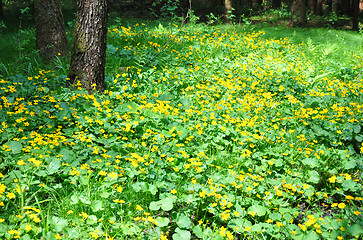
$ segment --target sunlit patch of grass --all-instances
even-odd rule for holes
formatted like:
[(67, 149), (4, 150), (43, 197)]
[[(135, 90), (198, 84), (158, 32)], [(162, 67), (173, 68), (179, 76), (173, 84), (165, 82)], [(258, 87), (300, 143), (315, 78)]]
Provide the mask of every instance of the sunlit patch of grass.
[(261, 239), (328, 239), (361, 237), (362, 211), (362, 104), (363, 80), (357, 77), (361, 68), (361, 56), (353, 55), (343, 58), (350, 60), (339, 64), (346, 70), (335, 69), (331, 55), (320, 51), (310, 52), (312, 48), (320, 49), (314, 40), (298, 43), (291, 37), (268, 38), (265, 31), (241, 31), (235, 27), (169, 26), (134, 23), (109, 27), (107, 91), (102, 95), (91, 95), (76, 86), (74, 91), (64, 88), (66, 79), (55, 72), (42, 70), (32, 77), (19, 75), (1, 79), (0, 122), (0, 170), (1, 174), (0, 197), (1, 238), (90, 239), (104, 238), (109, 239), (189, 239), (193, 238), (228, 239), (256, 238)]

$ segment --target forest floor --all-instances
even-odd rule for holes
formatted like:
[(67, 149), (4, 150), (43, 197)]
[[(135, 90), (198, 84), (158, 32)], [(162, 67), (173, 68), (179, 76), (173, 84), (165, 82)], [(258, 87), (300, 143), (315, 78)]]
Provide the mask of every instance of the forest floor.
[(215, 26), (139, 21), (125, 19), (117, 21), (109, 27), (106, 74), (107, 91), (103, 94), (88, 95), (81, 87), (72, 90), (65, 87), (69, 57), (61, 56), (51, 65), (42, 64), (34, 51), (34, 30), (27, 29), (20, 33), (5, 33), (1, 39), (0, 76), (0, 239), (289, 239), (361, 239), (363, 235), (362, 181), (363, 153), (363, 38), (361, 33), (331, 29), (257, 25)]

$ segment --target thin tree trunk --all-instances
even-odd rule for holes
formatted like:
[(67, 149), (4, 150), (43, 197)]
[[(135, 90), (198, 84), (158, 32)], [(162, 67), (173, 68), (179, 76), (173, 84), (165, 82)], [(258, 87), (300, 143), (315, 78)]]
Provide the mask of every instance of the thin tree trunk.
[(224, 0), (225, 8), (225, 19), (226, 23), (231, 24), (231, 20), (232, 6), (232, 0)]
[(322, 13), (322, 0), (317, 0), (316, 3), (316, 11), (315, 9), (316, 15), (320, 15), (321, 17)]
[(69, 75), (68, 76), (70, 80), (68, 85), (73, 84), (79, 81), (82, 88), (86, 89), (89, 93), (94, 93), (96, 90), (102, 92), (105, 90), (105, 72), (106, 50), (107, 20), (107, 0), (79, 0), (77, 5), (78, 5), (77, 17), (75, 27), (75, 33), (71, 59)]
[(353, 19), (352, 23), (353, 21), (352, 29), (358, 31), (359, 29), (359, 21), (358, 21), (359, 16), (359, 12), (360, 8), (359, 10), (360, 1), (358, 0), (353, 0), (352, 3), (353, 16), (352, 21)]
[(3, 18), (3, 5), (2, 0), (0, 0), (0, 20), (4, 19)]
[(294, 0), (292, 6), (292, 18), (290, 22), (290, 26), (303, 26), (305, 25), (307, 20), (306, 17), (306, 13), (305, 0)]
[(340, 0), (340, 1), (342, 12), (345, 15), (352, 15), (351, 11), (350, 0)]
[(308, 0), (308, 3), (307, 4), (308, 8), (312, 14), (316, 14), (315, 13), (316, 8), (315, 10), (316, 7), (316, 0)]
[(47, 60), (51, 59), (58, 55), (58, 53), (65, 55), (69, 54), (68, 53), (68, 47), (66, 35), (61, 8), (61, 0), (34, 0), (34, 12), (36, 31), (36, 47), (42, 59)]

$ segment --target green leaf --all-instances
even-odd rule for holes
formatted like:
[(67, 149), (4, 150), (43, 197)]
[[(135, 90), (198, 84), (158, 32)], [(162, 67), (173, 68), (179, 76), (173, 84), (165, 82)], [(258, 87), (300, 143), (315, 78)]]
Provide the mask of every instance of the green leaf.
[(182, 230), (178, 228), (174, 231), (176, 232), (172, 235), (173, 240), (190, 240), (191, 236), (191, 233), (190, 232), (186, 230)]
[(248, 212), (254, 212), (259, 216), (264, 216), (268, 210), (266, 207), (259, 205), (254, 205), (248, 208)]
[(184, 214), (182, 214), (178, 216), (177, 221), (178, 222), (176, 222), (179, 227), (181, 228), (185, 228), (189, 229), (191, 224), (191, 222), (189, 218)]
[(59, 160), (55, 158), (49, 163), (48, 168), (48, 174), (50, 175), (57, 172), (60, 168), (61, 167), (60, 160)]
[(356, 162), (353, 158), (353, 160), (345, 162), (342, 164), (344, 168), (345, 169), (347, 170), (352, 169), (356, 166)]
[(162, 203), (161, 208), (165, 211), (170, 211), (173, 207), (173, 205), (174, 199), (170, 197), (166, 198), (165, 198), (161, 200), (160, 199), (161, 205)]
[(19, 142), (15, 141), (11, 141), (9, 142), (5, 145), (9, 146), (9, 147), (12, 151), (15, 154), (20, 153), (22, 149), (22, 144)]
[(312, 168), (318, 167), (319, 164), (317, 159), (315, 158), (307, 158), (302, 161), (303, 164), (311, 167)]
[(309, 177), (307, 181), (317, 184), (319, 182), (320, 178), (320, 176), (318, 172), (316, 171), (309, 171), (308, 174)]
[(154, 195), (158, 192), (158, 188), (155, 186), (157, 185), (149, 184), (149, 188), (148, 191), (153, 195)]
[(153, 211), (156, 211), (160, 209), (162, 204), (161, 205), (160, 201), (153, 201), (155, 202), (151, 202), (149, 206), (149, 209)]
[(343, 180), (342, 186), (344, 190), (345, 191), (349, 190), (354, 191), (358, 190), (358, 186), (356, 182), (355, 182), (351, 179), (347, 179), (349, 180)]
[(351, 233), (354, 237), (358, 238), (362, 233), (363, 235), (363, 229), (360, 225), (360, 224), (357, 223), (348, 227), (347, 228), (347, 232)]
[(94, 215), (89, 215), (87, 219), (87, 224), (91, 225), (97, 223), (97, 217)]
[(256, 224), (252, 226), (251, 231), (256, 232), (260, 232), (262, 228), (262, 226), (260, 224)]
[(91, 202), (88, 196), (82, 195), (80, 197), (79, 195), (79, 200), (83, 203), (89, 205), (91, 204)]
[(279, 213), (270, 213), (269, 215), (270, 219), (271, 219), (275, 221), (280, 221), (282, 217), (283, 216)]
[(167, 198), (165, 198), (158, 201), (151, 202), (149, 206), (149, 209), (155, 211), (160, 209), (161, 208), (165, 211), (170, 211), (173, 207), (173, 205), (174, 199), (169, 197)]
[(97, 211), (105, 209), (102, 207), (102, 201), (100, 200), (94, 200), (96, 201), (92, 201), (91, 208), (93, 212), (97, 212)]
[(163, 227), (168, 226), (168, 225), (170, 222), (171, 221), (167, 218), (163, 217), (157, 217), (156, 219), (156, 223), (157, 222), (159, 227)]
[(199, 226), (201, 225), (198, 225), (193, 228), (193, 232), (198, 238), (202, 238), (203, 236), (203, 232), (201, 227)]
[(71, 199), (71, 204), (73, 204), (73, 205), (78, 203), (79, 201), (79, 197), (76, 195), (72, 195), (70, 199)]
[(68, 225), (68, 221), (65, 219), (54, 216), (53, 215), (50, 221), (50, 223), (53, 228), (55, 232), (59, 232), (63, 230), (65, 226), (66, 227)]
[(318, 240), (320, 239), (317, 234), (313, 231), (309, 232), (304, 238), (304, 240)]

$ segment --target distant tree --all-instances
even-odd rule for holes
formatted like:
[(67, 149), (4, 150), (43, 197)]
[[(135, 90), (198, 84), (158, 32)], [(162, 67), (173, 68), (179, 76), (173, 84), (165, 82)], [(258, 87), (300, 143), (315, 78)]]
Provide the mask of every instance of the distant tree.
[(256, 11), (260, 10), (262, 2), (262, 0), (251, 0), (251, 6), (254, 11)]
[(316, 0), (315, 13), (317, 15), (321, 16), (322, 14), (322, 0)]
[(232, 0), (224, 0), (225, 12), (225, 19), (226, 23), (229, 23), (230, 25), (231, 21), (232, 5)]
[(272, 0), (272, 4), (271, 5), (273, 9), (279, 9), (281, 6), (281, 0)]
[(359, 9), (360, 1), (358, 0), (352, 0), (352, 3), (353, 7), (352, 5), (353, 14), (352, 21), (353, 19), (352, 23), (353, 21), (352, 28), (354, 30), (359, 30)]
[(290, 26), (301, 26), (305, 25), (307, 20), (306, 17), (306, 9), (305, 0), (294, 0), (292, 4), (292, 10), (291, 8), (292, 16), (290, 23)]
[(345, 15), (352, 15), (351, 12), (351, 6), (350, 2), (352, 1), (349, 0), (341, 0), (339, 1), (342, 12)]
[(307, 3), (307, 7), (309, 11), (313, 14), (315, 14), (316, 6), (317, 1), (315, 0), (308, 0)]
[(70, 79), (68, 85), (72, 84), (78, 81), (80, 81), (82, 88), (86, 89), (91, 94), (96, 90), (102, 92), (105, 90), (105, 71), (106, 51), (107, 19), (108, 10), (107, 9), (107, 0), (78, 0), (77, 5), (78, 8), (75, 26), (75, 33), (72, 51), (70, 67), (68, 78)]
[(58, 55), (58, 53), (63, 54), (68, 54), (68, 47), (66, 35), (61, 8), (61, 0), (34, 0), (34, 10), (36, 41), (36, 47), (42, 59), (48, 60)]
[(2, 0), (0, 0), (0, 20), (4, 19), (3, 18), (3, 5)]

